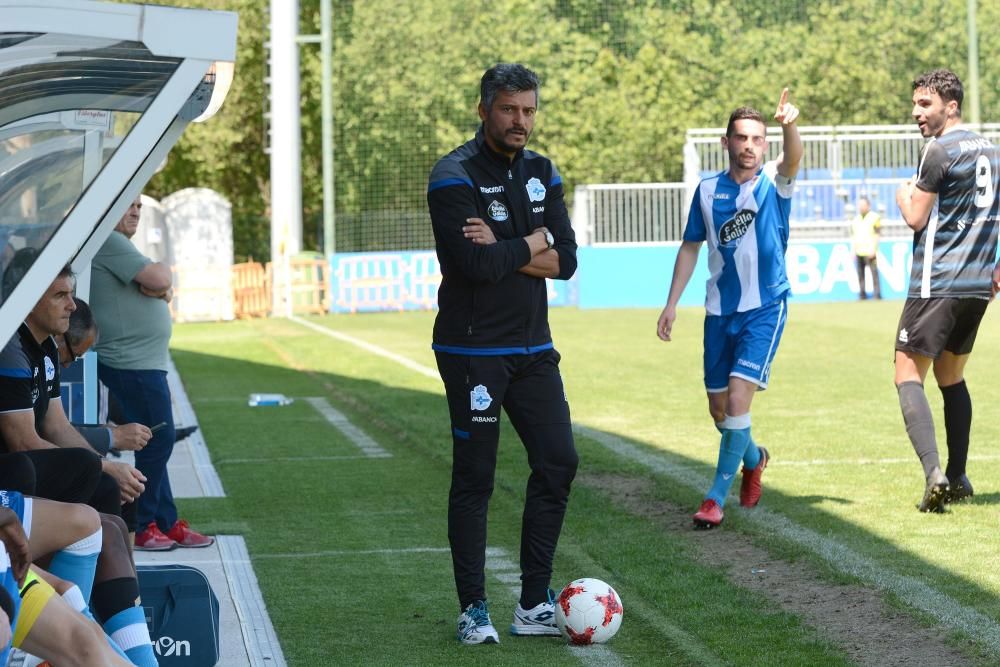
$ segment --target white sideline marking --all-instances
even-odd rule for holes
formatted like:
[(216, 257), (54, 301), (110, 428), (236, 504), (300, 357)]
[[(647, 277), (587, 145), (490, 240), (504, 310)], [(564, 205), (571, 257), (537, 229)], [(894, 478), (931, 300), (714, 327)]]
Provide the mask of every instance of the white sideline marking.
[[(319, 326), (296, 317), (290, 317), (289, 319), (318, 332), (354, 345), (374, 354), (391, 360), (418, 373), (439, 381), (440, 375), (435, 370), (357, 338)], [(597, 666), (601, 665), (615, 667), (623, 664), (617, 655), (609, 647), (602, 645), (593, 645), (589, 647), (570, 647), (571, 652), (584, 664)], [(497, 556), (496, 550), (487, 549), (487, 568), (490, 569), (490, 554)], [(511, 588), (516, 598), (520, 596), (519, 588)]]
[[(783, 515), (760, 507), (747, 512), (735, 506), (731, 511), (740, 512), (744, 517), (771, 533), (776, 532), (792, 542), (805, 546), (820, 556), (836, 569), (898, 596), (910, 605), (988, 645), (994, 653), (1000, 653), (1000, 626), (992, 619), (914, 578), (888, 571), (880, 564), (829, 538), (820, 535), (791, 521)], [(657, 473), (664, 475), (700, 493), (712, 482), (708, 477), (665, 461), (662, 457), (639, 448), (622, 438), (583, 426), (574, 425), (574, 430), (622, 457), (638, 463)]]
[[(174, 447), (187, 447), (190, 453), (193, 467), (204, 497), (225, 497), (225, 493), (220, 479), (214, 467), (200, 428)], [(168, 353), (168, 360), (167, 379), (172, 401), (177, 412), (177, 426), (197, 426), (198, 422), (179, 375), (171, 357)]]
[(332, 330), (294, 316), (287, 318), (290, 320), (324, 335), (349, 343), (372, 353), (392, 360), (403, 366), (436, 380), (440, 379), (438, 372), (414, 361), (344, 333)]
[[(815, 466), (838, 465), (881, 465), (914, 464), (917, 460), (915, 456), (904, 457), (906, 458), (860, 459), (827, 459), (795, 460), (781, 460), (781, 466)], [(969, 455), (968, 460), (979, 462), (996, 461), (1000, 460), (1000, 455)]]
[[(496, 579), (507, 585), (516, 601), (520, 598), (520, 566), (513, 562), (505, 549), (497, 547), (489, 547), (486, 551), (486, 570)], [(623, 667), (624, 663), (620, 659), (609, 647), (603, 644), (595, 644), (587, 646), (577, 646), (567, 645), (570, 652), (583, 664), (597, 667), (602, 666)], [(494, 625), (502, 635), (502, 626), (494, 622)]]
[[(759, 507), (743, 513), (752, 521), (770, 531), (777, 531), (787, 539), (807, 547), (819, 555), (836, 569), (873, 584), (878, 588), (897, 595), (908, 604), (986, 644), (996, 653), (1000, 653), (1000, 625), (974, 609), (964, 606), (954, 599), (913, 578), (886, 571), (881, 565), (828, 538), (823, 537), (794, 523), (782, 515)], [(669, 463), (659, 456), (641, 449), (621, 438), (576, 424), (574, 430), (616, 453), (699, 492), (708, 487), (711, 480), (687, 467)], [(372, 353), (393, 360), (424, 375), (439, 377), (432, 369), (373, 345), (302, 321), (305, 325), (323, 330), (334, 337), (351, 342)], [(734, 507), (731, 511), (744, 512), (740, 508)]]
[(233, 601), (235, 606), (248, 656), (252, 667), (285, 667), (286, 663), (278, 640), (264, 603), (243, 537), (220, 535), (216, 537)]
[(303, 399), (311, 405), (332, 425), (340, 431), (358, 447), (369, 458), (389, 458), (393, 455), (385, 450), (368, 435), (348, 420), (346, 416), (334, 408), (324, 397), (308, 397)]

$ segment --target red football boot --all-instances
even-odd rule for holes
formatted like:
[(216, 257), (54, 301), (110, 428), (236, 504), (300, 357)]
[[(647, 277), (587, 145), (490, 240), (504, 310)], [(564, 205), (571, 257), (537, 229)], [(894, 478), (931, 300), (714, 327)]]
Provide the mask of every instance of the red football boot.
[(712, 528), (720, 525), (723, 520), (723, 512), (721, 507), (712, 499), (704, 500), (699, 509), (693, 516), (693, 521), (696, 528)]
[(769, 459), (769, 455), (767, 451), (764, 447), (759, 447), (760, 455), (760, 460), (757, 466), (753, 470), (748, 470), (744, 465), (742, 473), (742, 478), (740, 492), (740, 502), (741, 506), (749, 508), (755, 507), (759, 502), (762, 492), (761, 480), (762, 474), (768, 463)]

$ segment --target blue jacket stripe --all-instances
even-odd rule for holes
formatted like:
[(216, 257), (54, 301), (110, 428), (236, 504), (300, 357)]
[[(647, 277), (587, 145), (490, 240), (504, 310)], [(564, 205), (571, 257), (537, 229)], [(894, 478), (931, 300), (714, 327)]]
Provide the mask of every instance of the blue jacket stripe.
[(526, 347), (471, 348), (467, 347), (432, 344), (432, 349), (436, 351), (453, 354), (468, 356), (489, 356), (522, 355), (532, 354), (554, 348), (553, 342), (549, 342), (541, 345)]
[(441, 180), (429, 183), (428, 188), (428, 192), (430, 192), (440, 188), (458, 185), (466, 185), (473, 188), (473, 184), (471, 180), (467, 178), (447, 178)]
[(0, 368), (0, 376), (6, 377), (31, 379), (32, 375), (31, 370), (24, 368)]

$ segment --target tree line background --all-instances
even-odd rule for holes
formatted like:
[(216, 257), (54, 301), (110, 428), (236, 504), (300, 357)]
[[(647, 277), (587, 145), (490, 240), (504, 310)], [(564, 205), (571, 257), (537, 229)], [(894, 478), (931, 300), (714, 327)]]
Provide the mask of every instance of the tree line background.
[[(556, 160), (570, 194), (575, 184), (681, 181), (684, 137), (689, 128), (723, 126), (730, 110), (746, 103), (772, 114), (782, 87), (787, 85), (801, 111), (801, 125), (910, 124), (911, 79), (924, 70), (947, 66), (967, 80), (967, 0), (771, 0), (763, 4), (718, 0), (372, 0), (363, 2), (334, 1), (334, 93), (337, 251), (428, 249), (434, 247), (424, 198), (428, 174), (436, 159), (470, 138), (477, 127), (478, 80), (485, 69), (498, 61), (521, 61), (539, 73), (542, 83), (538, 121), (530, 147)], [(146, 191), (157, 198), (185, 187), (210, 187), (232, 201), (236, 260), (269, 258), (269, 158), (265, 151), (267, 0), (169, 0), (167, 4), (239, 11), (240, 17), (236, 79), (221, 113), (207, 123), (190, 126)], [(323, 251), (319, 45), (302, 45), (301, 57), (303, 247)], [(978, 11), (982, 121), (1000, 122), (1000, 41), (995, 38), (1000, 19), (1000, 3), (979, 0)], [(319, 0), (300, 0), (300, 33), (319, 34)]]

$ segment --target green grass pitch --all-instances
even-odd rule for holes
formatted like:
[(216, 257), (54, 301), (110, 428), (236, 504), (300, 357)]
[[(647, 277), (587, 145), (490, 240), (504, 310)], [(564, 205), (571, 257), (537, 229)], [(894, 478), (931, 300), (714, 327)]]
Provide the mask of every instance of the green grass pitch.
[[(955, 665), (1000, 663), (1000, 397), (995, 378), (1000, 365), (1000, 317), (991, 306), (966, 374), (975, 406), (969, 472), (977, 496), (944, 515), (923, 515), (914, 510), (924, 486), (920, 467), (906, 437), (892, 381), (893, 335), (902, 302), (798, 304), (793, 300), (768, 391), (756, 395), (752, 411), (754, 437), (772, 453), (759, 509), (743, 512), (731, 498), (721, 530), (695, 533), (689, 525), (715, 464), (719, 438), (708, 415), (701, 375), (701, 308), (682, 309), (670, 344), (656, 339), (654, 310), (554, 310), (550, 318), (577, 433), (581, 463), (555, 565), (554, 588), (582, 575), (604, 578), (620, 592), (626, 612), (621, 630), (604, 653), (573, 649), (553, 638), (513, 638), (506, 632), (516, 598), (508, 575), (516, 568), (527, 461), (513, 430), (504, 422), (489, 528), (491, 562), (487, 577), (492, 617), (501, 634), (500, 647), (462, 647), (453, 639), (457, 607), (445, 529), (451, 441), (441, 381), (418, 370), (436, 368), (429, 343), (433, 312), (315, 317), (309, 321), (412, 361), (410, 366), (285, 319), (176, 326), (171, 349), (228, 497), (183, 502), (184, 513), (201, 528), (244, 535), (277, 633), (290, 665), (520, 665), (527, 664), (816, 665), (877, 664), (879, 646), (857, 648), (850, 640), (884, 636), (886, 646), (913, 644), (909, 636), (929, 642), (912, 649), (914, 662), (927, 650), (953, 655)], [(322, 397), (392, 456), (368, 458), (304, 399)], [(297, 400), (285, 407), (247, 407), (247, 396), (257, 392), (281, 392)], [(940, 395), (931, 378), (927, 384), (944, 461), (946, 457)], [(853, 601), (838, 605), (838, 597), (875, 600), (876, 612), (867, 621)]]

